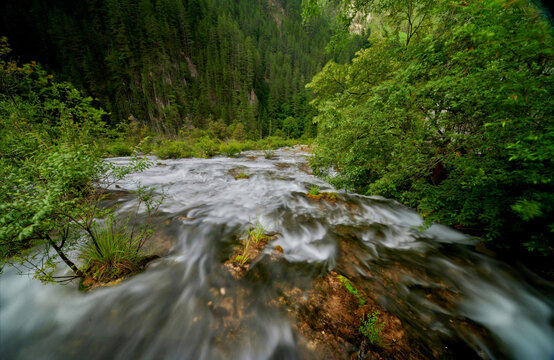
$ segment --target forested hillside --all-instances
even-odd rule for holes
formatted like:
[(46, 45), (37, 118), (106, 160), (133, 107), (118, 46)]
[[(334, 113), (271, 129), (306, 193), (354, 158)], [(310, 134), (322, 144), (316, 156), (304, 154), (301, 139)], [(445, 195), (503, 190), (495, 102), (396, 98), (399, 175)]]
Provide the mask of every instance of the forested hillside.
[(8, 37), (15, 54), (22, 61), (36, 60), (54, 71), (58, 79), (67, 80), (99, 100), (101, 106), (109, 112), (112, 124), (130, 120), (146, 125), (158, 133), (175, 134), (181, 129), (195, 127), (206, 128), (209, 122), (220, 120), (226, 125), (242, 124), (247, 135), (253, 138), (277, 134), (298, 137), (305, 133), (316, 134), (311, 122), (313, 115), (304, 86), (328, 59), (325, 50), (330, 34), (329, 21), (318, 18), (303, 27), (300, 0), (244, 0), (238, 1), (216, 0), (101, 0), (74, 2), (24, 0), (0, 4), (1, 34)]

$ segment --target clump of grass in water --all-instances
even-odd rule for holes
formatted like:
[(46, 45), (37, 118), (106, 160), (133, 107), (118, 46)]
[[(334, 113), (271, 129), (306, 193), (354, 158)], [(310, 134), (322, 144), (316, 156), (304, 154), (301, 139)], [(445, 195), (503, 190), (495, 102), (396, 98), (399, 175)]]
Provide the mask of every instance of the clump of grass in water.
[(243, 250), (241, 254), (236, 255), (233, 261), (240, 264), (241, 266), (246, 264), (249, 260), (250, 255), (249, 257), (248, 251), (250, 244), (250, 237), (245, 240)]
[[(81, 250), (81, 257), (85, 264), (82, 272), (94, 282), (106, 283), (141, 270), (147, 260), (154, 258), (142, 252), (143, 246), (153, 233), (150, 223), (151, 218), (156, 214), (158, 209), (165, 197), (164, 191), (160, 194), (156, 194), (153, 188), (139, 186), (136, 192), (139, 201), (132, 220), (130, 216), (125, 220), (117, 219), (114, 213), (108, 210), (106, 221), (100, 225), (95, 224), (87, 230), (90, 237)], [(143, 205), (148, 216), (144, 223), (138, 224), (137, 219), (138, 211)]]
[(243, 254), (241, 255), (237, 255), (234, 260), (235, 262), (240, 264), (241, 266), (246, 264), (247, 263), (249, 259), (249, 255), (247, 254)]
[(81, 258), (86, 260), (85, 269), (85, 273), (87, 273), (100, 282), (108, 282), (125, 275), (139, 270), (141, 261), (146, 257), (140, 250), (141, 244), (141, 239), (132, 237), (125, 227), (120, 226), (112, 215), (108, 217), (106, 223), (97, 230), (95, 235), (96, 245), (91, 242), (87, 243), (81, 254)]
[(241, 265), (245, 265), (249, 260), (250, 255), (249, 257), (248, 251), (250, 243), (250, 239), (247, 239), (243, 250), (242, 254), (237, 255), (234, 260), (236, 262), (240, 264)]
[(379, 324), (379, 318), (380, 312), (376, 311), (367, 316), (367, 318), (365, 321), (362, 317), (362, 324), (359, 329), (359, 332), (363, 335), (369, 340), (371, 344), (376, 345), (382, 345), (382, 331), (385, 325), (384, 321)]
[(272, 159), (275, 155), (275, 151), (270, 149), (267, 149), (263, 151), (264, 153), (264, 157), (267, 159)]
[(249, 177), (246, 173), (243, 172), (239, 173), (236, 177), (235, 175), (235, 180), (240, 179), (248, 179)]
[(248, 230), (248, 238), (253, 240), (256, 244), (267, 237), (266, 234), (265, 236), (266, 231), (262, 224), (258, 221), (257, 221), (252, 228)]
[(247, 230), (247, 236), (245, 240), (243, 240), (243, 249), (241, 253), (237, 255), (233, 258), (233, 262), (237, 263), (242, 266), (246, 264), (250, 259), (250, 254), (248, 253), (251, 243), (259, 244), (259, 242), (269, 237), (266, 234), (266, 230), (260, 222), (256, 221), (252, 227)]
[(320, 191), (319, 192), (319, 187), (317, 186), (313, 186), (311, 187), (310, 188), (310, 189), (308, 193), (310, 195), (315, 196), (319, 195)]

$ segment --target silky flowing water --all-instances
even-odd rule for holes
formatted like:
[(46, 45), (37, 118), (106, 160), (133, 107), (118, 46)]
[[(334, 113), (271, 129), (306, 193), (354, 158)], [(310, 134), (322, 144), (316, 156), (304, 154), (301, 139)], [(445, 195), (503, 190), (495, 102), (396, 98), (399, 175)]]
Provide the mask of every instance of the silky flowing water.
[[(329, 185), (309, 173), (307, 154), (297, 149), (281, 149), (269, 160), (260, 152), (246, 152), (237, 158), (163, 160), (142, 173), (134, 174), (118, 184), (119, 197), (115, 198), (120, 213), (131, 212), (137, 201), (130, 191), (137, 188), (137, 181), (169, 194), (156, 221), (156, 243), (169, 249), (167, 255), (151, 263), (145, 271), (115, 286), (80, 293), (75, 285), (44, 285), (28, 276), (17, 275), (15, 268), (6, 268), (0, 278), (0, 342), (3, 359), (293, 359), (313, 356), (299, 348), (299, 338), (286, 305), (279, 305), (280, 290), (287, 287), (308, 291), (314, 278), (332, 270), (350, 276), (388, 312), (400, 318), (406, 331), (419, 340), (430, 357), (480, 358), (551, 359), (554, 354), (553, 285), (520, 267), (515, 268), (475, 250), (474, 240), (448, 227), (435, 225), (423, 232), (418, 230), (421, 220), (417, 213), (391, 200), (338, 192), (343, 201), (333, 203), (308, 199), (305, 195), (311, 185), (318, 185), (322, 191), (334, 191)], [(257, 221), (278, 234), (268, 245), (264, 255), (253, 261), (246, 276), (236, 280), (222, 264), (232, 255), (233, 247), (251, 224)], [(271, 261), (270, 251), (279, 244), (282, 248), (284, 261)], [(249, 175), (248, 179), (233, 179), (239, 171)], [(117, 158), (110, 161), (126, 164), (127, 158)]]

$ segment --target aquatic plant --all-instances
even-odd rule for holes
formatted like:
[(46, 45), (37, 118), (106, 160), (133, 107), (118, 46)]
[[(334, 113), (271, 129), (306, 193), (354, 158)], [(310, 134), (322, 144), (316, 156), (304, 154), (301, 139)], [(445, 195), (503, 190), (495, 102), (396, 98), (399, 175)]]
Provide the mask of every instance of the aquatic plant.
[[(136, 191), (138, 201), (136, 208), (129, 218), (118, 218), (113, 211), (104, 212), (107, 218), (103, 223), (93, 220), (88, 228), (82, 227), (89, 236), (80, 250), (80, 256), (84, 263), (80, 271), (88, 282), (108, 282), (140, 270), (143, 266), (148, 255), (142, 252), (144, 245), (154, 232), (149, 222), (157, 212), (166, 195), (163, 189), (161, 194), (156, 193), (152, 187), (139, 186)], [(141, 208), (145, 208), (147, 216), (146, 220), (141, 222), (137, 221), (137, 216)]]
[(275, 155), (275, 151), (271, 149), (267, 149), (263, 151), (264, 155), (265, 158), (268, 159), (272, 159)]
[(313, 186), (311, 186), (309, 191), (308, 194), (314, 196), (316, 196), (320, 194), (319, 187), (315, 185)]
[(248, 179), (249, 177), (248, 175), (243, 172), (240, 173), (234, 177), (235, 180), (240, 179)]
[(140, 263), (144, 256), (140, 250), (141, 247), (142, 237), (134, 237), (127, 227), (117, 222), (114, 216), (110, 215), (105, 224), (94, 231), (95, 243), (91, 242), (87, 242), (82, 251), (81, 258), (86, 261), (84, 267), (84, 273), (98, 281), (106, 282), (136, 271), (140, 269)]
[(267, 235), (265, 235), (266, 231), (262, 224), (258, 221), (256, 221), (253, 226), (253, 227), (248, 230), (248, 238), (252, 239), (256, 244), (260, 241), (267, 237)]
[(245, 265), (249, 260), (250, 256), (248, 252), (250, 245), (250, 237), (247, 238), (247, 239), (243, 241), (243, 245), (244, 245), (242, 252), (235, 256), (233, 260), (235, 262), (240, 264), (241, 265)]
[(241, 266), (246, 264), (249, 260), (249, 254), (245, 253), (238, 255), (234, 258), (234, 260), (233, 261), (241, 265)]
[(382, 345), (382, 331), (386, 323), (383, 320), (380, 324), (379, 319), (380, 312), (376, 311), (368, 315), (366, 320), (362, 319), (362, 324), (359, 329), (359, 332), (363, 335), (369, 340), (371, 344), (376, 345)]

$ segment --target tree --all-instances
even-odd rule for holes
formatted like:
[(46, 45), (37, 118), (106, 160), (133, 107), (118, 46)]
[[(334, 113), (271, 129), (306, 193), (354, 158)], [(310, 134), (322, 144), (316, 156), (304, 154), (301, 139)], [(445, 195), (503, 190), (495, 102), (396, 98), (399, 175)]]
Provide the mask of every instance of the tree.
[[(36, 62), (20, 66), (7, 58), (9, 51), (6, 38), (1, 39), (0, 78), (4, 86), (0, 92), (0, 218), (0, 261), (19, 261), (35, 270), (38, 278), (45, 281), (53, 281), (53, 271), (58, 258), (70, 268), (76, 277), (82, 277), (93, 271), (93, 267), (80, 267), (69, 258), (68, 251), (86, 244), (95, 249), (100, 256), (105, 256), (110, 250), (105, 248), (100, 235), (109, 236), (98, 223), (98, 219), (109, 215), (111, 211), (100, 206), (109, 186), (130, 172), (142, 169), (147, 165), (146, 161), (136, 161), (132, 166), (120, 167), (104, 162), (95, 140), (107, 131), (101, 119), (105, 113), (91, 105), (92, 99), (86, 98), (68, 83), (57, 83)], [(124, 241), (131, 245), (128, 249), (135, 260), (140, 261), (140, 251), (148, 232), (147, 228), (130, 233)], [(156, 200), (143, 189), (141, 197), (149, 209), (155, 207)], [(43, 252), (35, 250), (29, 255), (24, 251), (38, 245), (42, 248)]]
[[(331, 166), (340, 171), (339, 175), (329, 179), (338, 186), (352, 188), (367, 194), (377, 194), (398, 199), (420, 210), (429, 222), (439, 221), (482, 236), (498, 247), (510, 247), (548, 254), (554, 252), (551, 240), (553, 186), (554, 116), (550, 98), (554, 85), (551, 69), (554, 58), (552, 31), (537, 9), (526, 3), (487, 1), (469, 3), (461, 7), (456, 1), (446, 1), (425, 9), (433, 14), (425, 36), (417, 31), (407, 43), (392, 32), (372, 33), (369, 48), (360, 51), (350, 64), (328, 63), (309, 85), (315, 96), (313, 103), (318, 109), (318, 145), (313, 162), (316, 173), (325, 175)], [(367, 0), (353, 4), (372, 5)]]

